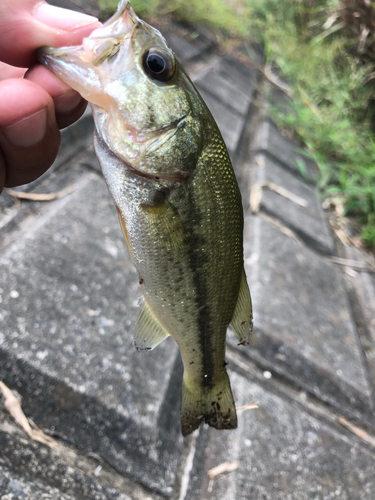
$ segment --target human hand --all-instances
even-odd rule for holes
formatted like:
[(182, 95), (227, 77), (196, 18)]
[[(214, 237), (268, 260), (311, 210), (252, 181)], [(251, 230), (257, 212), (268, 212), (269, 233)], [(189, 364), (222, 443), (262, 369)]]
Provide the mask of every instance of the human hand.
[(60, 46), (80, 44), (83, 37), (87, 36), (100, 25), (96, 18), (50, 5), (41, 0), (1, 0), (0, 5), (0, 194), (4, 186), (13, 187), (33, 181), (45, 172), (52, 164), (57, 154), (60, 143), (60, 129), (69, 125), (75, 121), (83, 114), (87, 103), (80, 95), (39, 64), (35, 56), (35, 50), (42, 46)]

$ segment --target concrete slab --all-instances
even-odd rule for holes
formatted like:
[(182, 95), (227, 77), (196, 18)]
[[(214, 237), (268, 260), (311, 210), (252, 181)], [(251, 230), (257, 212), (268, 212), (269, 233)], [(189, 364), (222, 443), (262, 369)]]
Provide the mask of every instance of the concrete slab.
[(242, 92), (236, 88), (233, 81), (220, 75), (219, 70), (213, 69), (202, 75), (194, 81), (195, 85), (198, 86), (199, 90), (203, 90), (209, 93), (216, 98), (220, 100), (222, 104), (226, 105), (234, 111), (242, 115), (246, 115), (252, 97), (255, 89), (250, 85), (247, 93)]
[(267, 188), (262, 189), (260, 209), (281, 221), (294, 231), (310, 246), (316, 250), (324, 254), (332, 254), (334, 251), (334, 244), (320, 200), (320, 195), (318, 189), (304, 182), (271, 158), (263, 154), (257, 154), (255, 160), (255, 167), (251, 170), (252, 174), (252, 185), (267, 183), (273, 183), (306, 202), (307, 206), (302, 206), (295, 202)]
[(369, 271), (354, 269), (349, 265), (345, 268), (340, 266), (345, 272), (345, 277), (351, 300), (351, 304), (354, 312), (354, 316), (360, 336), (364, 354), (369, 372), (374, 396), (375, 396), (375, 273), (375, 269), (372, 264), (374, 263), (374, 258), (370, 256), (366, 256), (364, 252), (359, 249), (352, 247), (345, 247), (344, 252), (345, 257), (351, 262), (358, 263)]
[(196, 29), (183, 23), (170, 22), (162, 25), (152, 24), (160, 30), (172, 49), (176, 54), (179, 60), (182, 64), (199, 60), (212, 49), (216, 46), (215, 45), (212, 40), (212, 36), (207, 38), (200, 28)]
[(166, 38), (173, 51), (175, 52), (180, 62), (184, 63), (200, 56), (202, 51), (200, 46), (196, 45), (190, 40), (186, 38), (177, 35), (173, 32), (167, 34)]
[[(87, 172), (87, 168), (100, 170), (95, 155), (91, 154), (93, 147), (89, 148), (86, 147), (87, 142), (83, 139), (83, 144), (86, 148), (75, 152), (74, 157), (68, 162), (56, 168), (51, 169), (34, 182), (27, 185), (26, 189), (14, 188), (18, 191), (27, 191), (28, 193), (49, 194), (56, 193), (69, 188), (73, 188), (76, 184)], [(8, 195), (12, 200), (10, 207), (0, 210), (0, 249), (7, 245), (8, 240), (13, 238), (17, 235), (25, 220), (37, 216), (39, 212), (47, 206), (50, 206), (50, 202), (27, 200), (18, 200)], [(4, 196), (1, 194), (0, 199)], [(4, 191), (5, 196), (7, 191)]]
[[(245, 219), (245, 266), (253, 300), (255, 333), (253, 343), (241, 351), (271, 369), (277, 372), (325, 401), (329, 402), (345, 413), (352, 411), (360, 418), (367, 414), (367, 421), (374, 423), (369, 397), (369, 388), (360, 344), (357, 335), (344, 282), (339, 269), (314, 252), (296, 242), (258, 217), (248, 215)], [(230, 343), (237, 344), (237, 338), (231, 338)]]
[(27, 481), (17, 475), (10, 474), (8, 470), (1, 467), (0, 464), (0, 500), (16, 500), (20, 499), (35, 500), (55, 500), (56, 498), (60, 500), (75, 500), (75, 497), (62, 493), (56, 488), (47, 486), (43, 483), (35, 480)]
[(310, 159), (298, 152), (298, 146), (282, 135), (273, 123), (269, 121), (265, 121), (255, 132), (252, 143), (252, 149), (254, 152), (263, 151), (268, 155), (280, 162), (284, 166), (299, 176), (306, 179), (310, 182), (315, 183), (318, 177), (319, 173), (317, 165)]
[(231, 82), (234, 88), (245, 95), (251, 95), (259, 77), (259, 71), (253, 67), (247, 66), (233, 55), (231, 54), (227, 54), (220, 58), (218, 72), (221, 77)]
[[(239, 425), (236, 431), (217, 431), (202, 427), (193, 444), (190, 460), (191, 468), (186, 467), (186, 474), (189, 480), (187, 489), (182, 492), (181, 499), (230, 500), (316, 500), (326, 499), (349, 500), (368, 500), (375, 497), (375, 482), (373, 471), (375, 464), (375, 455), (368, 447), (353, 436), (343, 434), (342, 429), (332, 423), (317, 418), (298, 404), (281, 395), (268, 391), (266, 384), (261, 386), (253, 380), (231, 372), (230, 376), (236, 402), (240, 406), (256, 400), (260, 408), (239, 413)], [(238, 463), (238, 469), (210, 480), (207, 471), (225, 462)]]
[(56, 432), (79, 448), (99, 454), (117, 470), (131, 475), (153, 489), (166, 493), (174, 479), (174, 469), (180, 444), (179, 409), (181, 369), (176, 345), (170, 338), (151, 353), (136, 353), (131, 344), (138, 308), (139, 284), (124, 245), (116, 214), (103, 180), (94, 173), (81, 177), (77, 190), (71, 195), (52, 203), (23, 227), (22, 235), (3, 249), (0, 259), (0, 279), (2, 291), (0, 310), (0, 378), (12, 387), (17, 386), (24, 399), (26, 412), (38, 423)]
[(104, 500), (162, 500), (160, 496), (141, 487), (127, 478), (121, 477), (96, 456), (88, 457), (79, 454), (72, 448), (58, 441), (56, 447), (51, 448), (29, 438), (26, 434), (12, 419), (3, 406), (3, 401), (0, 397), (0, 499), (30, 499), (34, 500), (49, 499)]

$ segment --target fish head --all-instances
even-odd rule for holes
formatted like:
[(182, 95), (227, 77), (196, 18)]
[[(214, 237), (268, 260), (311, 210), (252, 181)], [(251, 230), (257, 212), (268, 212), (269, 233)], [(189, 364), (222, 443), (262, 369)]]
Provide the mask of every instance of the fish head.
[(143, 175), (173, 181), (183, 181), (193, 170), (201, 149), (202, 135), (202, 118), (207, 111), (199, 95), (160, 32), (137, 17), (128, 0), (122, 0), (115, 15), (83, 41), (81, 46), (56, 48), (42, 47), (38, 54), (39, 59), (58, 76), (81, 94), (92, 105), (97, 132), (103, 144), (127, 165)]

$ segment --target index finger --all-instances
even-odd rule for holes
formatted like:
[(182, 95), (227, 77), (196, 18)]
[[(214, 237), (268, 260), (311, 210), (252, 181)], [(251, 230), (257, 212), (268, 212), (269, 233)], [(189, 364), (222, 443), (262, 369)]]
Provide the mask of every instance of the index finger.
[(37, 0), (17, 0), (16, 5), (14, 0), (1, 0), (0, 7), (0, 60), (8, 64), (21, 67), (29, 67), (36, 62), (35, 51), (39, 47), (48, 45), (55, 47), (80, 44), (83, 37), (87, 36), (100, 25), (95, 17), (50, 5), (43, 1)]

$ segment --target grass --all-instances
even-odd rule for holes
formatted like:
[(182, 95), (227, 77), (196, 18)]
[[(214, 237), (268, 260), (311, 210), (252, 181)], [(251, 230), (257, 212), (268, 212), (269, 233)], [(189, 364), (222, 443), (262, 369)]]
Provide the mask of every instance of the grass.
[[(291, 88), (291, 111), (270, 109), (278, 125), (292, 130), (297, 138), (307, 146), (309, 153), (319, 166), (321, 174), (319, 183), (324, 195), (337, 199), (344, 205), (346, 214), (356, 218), (362, 226), (362, 238), (367, 247), (375, 249), (375, 150), (373, 100), (374, 91), (373, 64), (361, 62), (355, 50), (356, 39), (353, 43), (340, 19), (324, 26), (330, 15), (338, 12), (338, 0), (238, 0), (168, 0), (132, 0), (132, 6), (141, 16), (146, 18), (170, 15), (180, 19), (205, 25), (223, 38), (230, 37), (246, 40), (252, 37), (260, 39), (264, 46), (267, 61), (280, 69)], [(101, 0), (102, 7), (115, 9), (117, 0)]]

